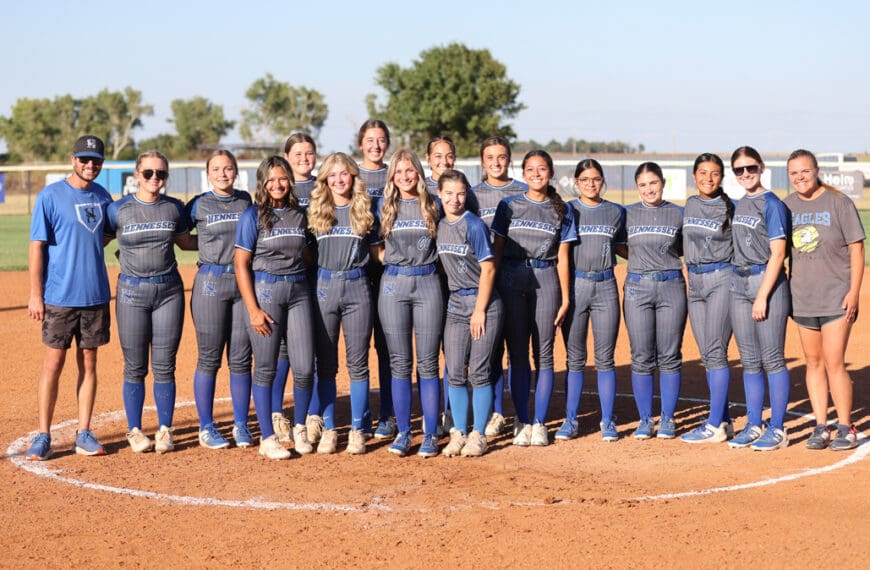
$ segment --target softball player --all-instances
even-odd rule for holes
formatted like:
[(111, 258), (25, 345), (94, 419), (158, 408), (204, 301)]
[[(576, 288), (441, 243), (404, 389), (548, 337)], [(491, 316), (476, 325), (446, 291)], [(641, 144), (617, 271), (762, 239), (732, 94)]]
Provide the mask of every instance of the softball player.
[[(790, 380), (784, 357), (785, 328), (791, 309), (791, 296), (783, 265), (786, 254), (786, 237), (788, 233), (788, 210), (779, 198), (760, 184), (764, 164), (759, 153), (753, 147), (743, 146), (734, 151), (731, 158), (731, 167), (740, 184), (747, 192), (735, 208), (732, 231), (734, 251), (731, 316), (734, 333), (744, 371), (743, 376), (748, 424), (728, 444), (734, 448), (748, 447), (762, 451), (774, 450), (787, 446), (788, 438), (783, 424), (789, 398)], [(763, 430), (761, 417), (765, 394), (763, 369), (767, 374), (770, 391), (771, 417), (769, 427)]]
[(438, 196), (438, 181), (440, 177), (446, 170), (453, 169), (456, 157), (454, 141), (448, 136), (438, 135), (431, 139), (427, 146), (427, 161), (431, 170), (431, 175), (426, 178), (427, 191), (434, 196)]
[(305, 213), (299, 206), (292, 189), (292, 171), (286, 160), (277, 155), (264, 160), (258, 168), (255, 205), (243, 212), (237, 227), (234, 262), (237, 280), (249, 319), (248, 331), (254, 356), (254, 367), (252, 393), (261, 433), (260, 454), (271, 459), (286, 459), (291, 455), (281, 444), (274, 431), (272, 401), (272, 386), (275, 375), (280, 342), (283, 338), (287, 344), (294, 380), (294, 418), (293, 437), (296, 453), (305, 454), (314, 451), (307, 437), (305, 421), (313, 387), (313, 315), (306, 268), (313, 260)]
[(233, 259), (236, 228), (241, 213), (251, 205), (250, 193), (235, 190), (233, 186), (238, 172), (237, 162), (233, 154), (225, 149), (212, 152), (206, 163), (206, 172), (213, 189), (191, 199), (186, 208), (192, 227), (196, 228), (199, 247), (198, 269), (191, 294), (191, 313), (197, 335), (198, 359), (193, 383), (195, 400), (200, 421), (199, 441), (201, 446), (211, 449), (225, 448), (230, 444), (218, 431), (214, 424), (213, 411), (216, 377), (225, 347), (230, 374), (230, 389), (233, 405), (234, 426), (232, 432), (236, 446), (245, 448), (253, 445), (253, 438), (247, 426), (251, 395), (251, 350), (246, 328), (244, 308), (234, 274)]
[(39, 192), (33, 212), (30, 233), (29, 258), (30, 296), (27, 315), (42, 323), (42, 340), (46, 350), (37, 390), (39, 431), (26, 454), (28, 460), (47, 460), (51, 455), (51, 422), (57, 399), (59, 381), (73, 337), (76, 341), (78, 426), (74, 448), (76, 455), (105, 455), (105, 450), (89, 427), (96, 394), (98, 347), (108, 343), (110, 335), (110, 290), (104, 258), (103, 235), (107, 207), (112, 201), (111, 196), (95, 181), (102, 169), (105, 143), (97, 137), (86, 134), (75, 141), (71, 158), (73, 172), (67, 178), (49, 185)]
[[(310, 195), (315, 183), (312, 173), (316, 163), (316, 144), (313, 138), (305, 133), (297, 132), (290, 135), (285, 142), (283, 155), (292, 169), (294, 186), (293, 191), (299, 202), (299, 206), (304, 210), (308, 209)], [(282, 410), (282, 413), (274, 415), (273, 427), (280, 441), (285, 442), (291, 441), (292, 433), (290, 422), (283, 413), (283, 404), (285, 389), (290, 367), (286, 344), (282, 341), (280, 346), (275, 379), (272, 389), (272, 410)], [(323, 428), (317, 385), (316, 362), (315, 364), (314, 387), (306, 421), (306, 427), (309, 440), (312, 445), (318, 442)], [(313, 287), (316, 283), (316, 267), (312, 267), (309, 282)]]
[(383, 198), (378, 209), (381, 235), (385, 241), (379, 246), (378, 257), (385, 267), (379, 293), (378, 310), (389, 350), (392, 379), (392, 398), (399, 432), (388, 451), (401, 456), (408, 454), (411, 443), (410, 421), (412, 392), (411, 375), (413, 364), (412, 346), (416, 350), (420, 397), (424, 420), (424, 438), (417, 455), (427, 458), (438, 454), (435, 438), (439, 407), (438, 353), (442, 335), (443, 303), (439, 278), (436, 273), (437, 249), (435, 241), (439, 206), (426, 189), (424, 172), (416, 155), (410, 149), (401, 149), (392, 156)]
[[(864, 269), (864, 248), (865, 232), (853, 201), (837, 190), (820, 182), (817, 159), (810, 151), (796, 150), (789, 157), (787, 165), (789, 178), (796, 192), (784, 199), (792, 214), (791, 289), (794, 304), (793, 318), (796, 322), (807, 364), (806, 383), (816, 425), (807, 443), (807, 449), (849, 450), (857, 446), (857, 430), (851, 423), (853, 386), (844, 363), (846, 347), (851, 329), (858, 316), (860, 290)], [(833, 400), (838, 422), (833, 437), (827, 425), (828, 391)]]
[[(520, 446), (544, 446), (549, 444), (545, 421), (553, 386), (553, 345), (556, 329), (567, 315), (570, 304), (570, 244), (577, 239), (571, 211), (549, 183), (555, 173), (550, 155), (540, 150), (532, 150), (523, 158), (522, 167), (528, 190), (522, 194), (503, 199), (499, 204), (492, 222), (495, 258), (500, 261), (499, 290), (505, 309), (504, 335), (507, 342), (511, 369), (510, 384), (516, 415), (513, 444)], [(528, 355), (530, 337), (538, 376), (535, 393), (534, 425), (529, 420), (529, 400), (531, 373)]]
[(632, 387), (641, 422), (633, 435), (638, 439), (649, 439), (653, 434), (655, 425), (652, 418), (653, 375), (657, 366), (660, 372), (661, 414), (657, 437), (668, 439), (676, 436), (674, 414), (680, 391), (682, 358), (681, 349), (687, 314), (686, 286), (681, 267), (683, 208), (662, 200), (665, 179), (662, 170), (656, 163), (646, 162), (637, 167), (634, 178), (642, 201), (626, 207), (628, 271), (624, 286), (624, 316), (629, 335), (632, 360)]
[[(358, 147), (363, 155), (363, 162), (359, 165), (360, 176), (374, 205), (384, 196), (384, 189), (387, 183), (387, 167), (385, 161), (385, 156), (390, 144), (390, 135), (388, 127), (382, 120), (370, 119), (363, 123), (358, 132)], [(378, 313), (375, 310), (373, 328), (374, 345), (378, 361), (379, 405), (379, 421), (374, 433), (375, 439), (389, 439), (395, 437), (397, 430), (394, 416), (391, 381), (390, 358), (389, 353)], [(369, 279), (373, 295), (377, 296), (380, 286), (383, 268), (373, 257), (369, 265)], [(364, 421), (364, 432), (370, 433), (370, 411), (367, 403)]]
[(184, 249), (197, 249), (197, 240), (189, 234), (189, 220), (180, 200), (161, 194), (169, 174), (168, 161), (164, 155), (153, 150), (139, 155), (136, 162), (136, 178), (139, 186), (138, 191), (110, 204), (107, 213), (106, 232), (117, 239), (121, 272), (118, 280), (116, 298), (116, 317), (124, 361), (123, 399), (129, 428), (127, 439), (133, 452), (144, 452), (152, 448), (152, 442), (141, 430), (145, 392), (144, 379), (147, 373), (150, 348), (154, 381), (153, 393), (160, 427), (155, 436), (154, 448), (159, 453), (172, 451), (174, 447), (172, 426), (176, 393), (175, 374), (176, 356), (181, 336), (184, 317), (184, 289), (177, 267), (173, 243)]
[(578, 163), (574, 172), (575, 185), (580, 197), (567, 203), (573, 212), (577, 234), (577, 241), (572, 249), (573, 273), (572, 308), (563, 325), (567, 356), (566, 399), (566, 419), (554, 436), (559, 440), (574, 439), (578, 434), (577, 414), (584, 381), (584, 373), (587, 357), (587, 338), (590, 321), (592, 325), (598, 390), (602, 416), (600, 427), (603, 441), (617, 441), (618, 435), (613, 411), (616, 392), (616, 376), (614, 364), (614, 350), (619, 327), (620, 314), (618, 290), (613, 273), (615, 262), (615, 245), (625, 244), (625, 208), (603, 199), (602, 193), (606, 183), (602, 166), (595, 159), (585, 159)]
[[(450, 431), (450, 441), (443, 451), (444, 456), (482, 456), (487, 450), (485, 427), (491, 411), (493, 395), (490, 383), (491, 355), (502, 325), (503, 306), (494, 286), (496, 271), (495, 259), (491, 251), (489, 230), (477, 216), (465, 210), (465, 200), (470, 186), (464, 174), (455, 170), (446, 170), (439, 176), (438, 191), (445, 216), (439, 223), (437, 237), (438, 254), (447, 277), (450, 293), (444, 330), (444, 342), (446, 365), (450, 375), (449, 397), (453, 414), (458, 420)], [(467, 382), (472, 386), (473, 432), (467, 434), (469, 400)]]
[(728, 392), (730, 381), (730, 370), (728, 366), (727, 351), (732, 332), (730, 315), (733, 248), (731, 228), (735, 205), (720, 187), (725, 168), (722, 159), (715, 154), (705, 153), (696, 158), (693, 167), (693, 174), (699, 194), (688, 198), (685, 206), (682, 230), (684, 258), (688, 273), (688, 311), (693, 332), (706, 372), (706, 378), (710, 394), (710, 413), (706, 421), (694, 430), (680, 437), (686, 443), (723, 442), (734, 435), (728, 404)]
[[(484, 175), (482, 182), (473, 187), (466, 201), (466, 209), (477, 213), (487, 226), (491, 227), (497, 207), (503, 198), (525, 193), (528, 189), (526, 183), (509, 178), (509, 168), (511, 164), (511, 150), (508, 140), (499, 136), (493, 136), (484, 140), (480, 148), (480, 157)], [(485, 436), (494, 437), (502, 433), (505, 428), (503, 401), (505, 382), (505, 372), (503, 368), (504, 348), (503, 340), (495, 343), (491, 371), (494, 396), (493, 413), (487, 425)]]
[(336, 375), (338, 367), (339, 328), (344, 332), (350, 387), (352, 425), (348, 437), (347, 453), (352, 454), (365, 454), (365, 437), (363, 431), (363, 418), (369, 391), (368, 354), (373, 322), (372, 299), (366, 271), (371, 249), (382, 241), (378, 237), (369, 197), (359, 176), (359, 167), (344, 153), (334, 153), (326, 158), (318, 174), (308, 211), (309, 227), (317, 239), (318, 274), (316, 292), (315, 334), (317, 349), (318, 382), (324, 430), (317, 449), (318, 453), (335, 453), (337, 439), (334, 413), (336, 398)]

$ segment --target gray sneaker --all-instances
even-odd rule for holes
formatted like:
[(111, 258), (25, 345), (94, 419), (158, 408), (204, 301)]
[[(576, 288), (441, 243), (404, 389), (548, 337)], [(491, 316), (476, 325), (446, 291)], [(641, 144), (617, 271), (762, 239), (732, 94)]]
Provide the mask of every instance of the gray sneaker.
[(829, 449), (836, 451), (841, 451), (853, 449), (857, 446), (857, 431), (855, 427), (846, 425), (838, 424), (836, 435), (830, 442)]
[(831, 437), (829, 429), (827, 425), (816, 425), (806, 443), (806, 448), (812, 450), (821, 450), (827, 448)]

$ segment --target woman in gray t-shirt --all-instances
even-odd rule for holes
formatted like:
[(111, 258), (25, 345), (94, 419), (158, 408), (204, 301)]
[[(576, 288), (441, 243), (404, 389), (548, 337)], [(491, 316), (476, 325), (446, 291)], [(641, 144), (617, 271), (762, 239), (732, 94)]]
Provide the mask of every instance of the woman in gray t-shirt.
[[(819, 169), (815, 156), (807, 150), (796, 150), (790, 155), (787, 165), (788, 176), (795, 192), (784, 199), (792, 214), (791, 255), (791, 287), (793, 302), (793, 319), (798, 324), (800, 337), (807, 364), (806, 375), (807, 390), (817, 425), (807, 443), (807, 449), (849, 450), (857, 446), (857, 431), (851, 424), (852, 384), (844, 362), (849, 333), (858, 316), (859, 297), (864, 268), (864, 245), (865, 233), (855, 206), (848, 197), (819, 180)], [(833, 436), (826, 425), (829, 390), (833, 400), (838, 422)]]

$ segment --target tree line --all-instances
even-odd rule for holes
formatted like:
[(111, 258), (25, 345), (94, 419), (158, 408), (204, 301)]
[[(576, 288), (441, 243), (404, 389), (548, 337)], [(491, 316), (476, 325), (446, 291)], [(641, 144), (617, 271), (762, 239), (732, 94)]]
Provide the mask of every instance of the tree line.
[[(501, 135), (512, 141), (517, 137), (509, 121), (527, 106), (519, 100), (520, 86), (507, 75), (507, 68), (485, 49), (474, 50), (458, 42), (425, 50), (407, 68), (390, 61), (377, 69), (375, 81), (386, 97), (368, 93), (364, 100), (370, 117), (384, 120), (390, 127), (397, 143), (423, 149), (427, 141), (440, 133), (453, 137), (458, 156), (476, 156), (480, 141), (491, 135)], [(65, 162), (76, 138), (85, 133), (100, 136), (106, 143), (107, 158), (118, 160), (133, 159), (141, 149), (157, 148), (176, 159), (199, 159), (238, 124), (225, 116), (223, 107), (200, 95), (187, 99), (174, 99), (171, 105), (173, 131), (139, 140), (134, 137), (144, 118), (154, 114), (153, 106), (143, 101), (142, 92), (128, 86), (122, 91), (101, 90), (98, 94), (77, 99), (70, 94), (40, 99), (18, 98), (8, 117), (0, 115), (0, 137), (6, 141), (10, 162)], [(315, 89), (282, 82), (269, 73), (253, 82), (245, 93), (248, 104), (238, 122), (240, 138), (253, 149), (279, 148), (284, 138), (293, 131), (304, 131), (317, 138), (329, 114), (324, 95)], [(555, 152), (602, 152), (619, 153), (644, 151), (643, 145), (635, 147), (623, 142), (590, 142), (571, 138), (561, 144), (554, 140), (542, 146), (534, 141), (519, 141), (517, 151), (533, 147)]]

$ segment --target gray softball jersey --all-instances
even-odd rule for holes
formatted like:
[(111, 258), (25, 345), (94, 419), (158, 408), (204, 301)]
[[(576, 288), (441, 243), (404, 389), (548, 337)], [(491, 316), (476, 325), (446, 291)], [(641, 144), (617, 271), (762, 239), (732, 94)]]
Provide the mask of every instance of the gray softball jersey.
[(242, 212), (251, 206), (251, 198), (249, 193), (236, 190), (226, 197), (210, 191), (195, 197), (187, 204), (186, 208), (192, 227), (197, 230), (199, 255), (200, 264), (221, 265), (229, 265), (233, 263), (234, 242), (237, 224)]
[(425, 181), (426, 183), (426, 188), (429, 193), (434, 197), (438, 196), (438, 181), (434, 179), (430, 176), (428, 176)]
[(485, 181), (474, 186), (468, 196), (469, 203), (467, 205), (468, 210), (479, 212), (480, 218), (485, 222), (488, 227), (492, 228), (492, 222), (499, 204), (504, 199), (516, 195), (525, 193), (529, 187), (523, 182), (511, 179), (505, 186), (494, 186)]
[(384, 197), (384, 191), (387, 181), (387, 167), (376, 170), (370, 170), (359, 166), (360, 172), (360, 178), (365, 185), (366, 191), (372, 198), (378, 199)]
[(318, 260), (318, 267), (330, 271), (346, 271), (356, 268), (365, 268), (369, 261), (369, 246), (381, 243), (375, 224), (365, 236), (360, 236), (353, 233), (350, 221), (351, 204), (344, 206), (336, 206), (334, 209), (336, 221), (327, 233), (316, 233)]
[(539, 202), (531, 200), (522, 193), (503, 199), (499, 204), (491, 226), (492, 233), (505, 238), (504, 258), (517, 260), (534, 259), (544, 261), (556, 261), (560, 244), (577, 240), (573, 220), (573, 210), (566, 206), (565, 213), (561, 223), (549, 199)]
[(769, 242), (778, 239), (785, 239), (788, 234), (788, 211), (782, 201), (772, 192), (766, 190), (754, 196), (746, 195), (738, 201), (734, 214), (732, 234), (734, 245), (734, 266), (739, 267), (766, 264), (771, 256)]
[[(423, 218), (418, 199), (403, 199), (398, 201), (398, 212), (389, 237), (384, 240), (385, 246), (384, 265), (413, 266), (425, 265), (436, 262), (437, 256), (436, 241), (429, 234), (426, 222)], [(382, 211), (383, 201), (381, 200), (378, 207), (378, 215), (382, 218)]]
[(791, 255), (791, 290), (794, 315), (801, 317), (835, 316), (843, 314), (842, 302), (850, 287), (851, 273), (849, 244), (865, 241), (866, 235), (854, 202), (842, 193), (826, 190), (812, 201), (801, 200), (798, 194), (790, 194), (784, 202), (792, 214)]
[(671, 270), (679, 270), (683, 267), (681, 262), (683, 208), (666, 201), (658, 206), (652, 207), (639, 202), (626, 207), (626, 227), (629, 256), (627, 269), (629, 273), (653, 273)]
[(300, 206), (303, 210), (307, 210), (310, 202), (310, 195), (314, 188), (317, 179), (312, 177), (308, 179), (294, 182), (293, 193), (297, 198)]
[(447, 277), (449, 290), (454, 291), (462, 289), (473, 289), (478, 287), (481, 273), (480, 262), (491, 259), (493, 256), (490, 245), (490, 235), (489, 230), (479, 217), (465, 211), (460, 218), (453, 222), (448, 222), (445, 218), (441, 220), (438, 226), (437, 242), (438, 254)]
[(307, 222), (304, 212), (300, 209), (285, 208), (273, 210), (274, 222), (271, 230), (267, 231), (258, 218), (258, 206), (252, 206), (243, 212), (238, 224), (235, 242), (235, 247), (252, 252), (252, 271), (283, 275), (301, 273), (305, 271), (302, 256), (303, 249), (310, 244), (311, 235), (306, 232)]
[(698, 196), (691, 196), (687, 200), (684, 210), (683, 224), (682, 228), (683, 236), (683, 252), (686, 265), (697, 265), (715, 263), (731, 263), (733, 256), (732, 225), (728, 218), (726, 203), (721, 198), (705, 199)]
[(573, 210), (573, 214), (577, 236), (577, 241), (573, 248), (573, 264), (575, 270), (591, 273), (601, 272), (613, 267), (616, 263), (615, 254), (612, 245), (626, 243), (625, 220), (626, 216), (624, 207), (605, 200), (596, 206), (589, 206), (576, 199), (568, 202), (568, 206)]
[(119, 259), (122, 274), (140, 278), (148, 278), (167, 274), (173, 271), (177, 265), (174, 249), (174, 237), (189, 231), (189, 221), (181, 201), (161, 194), (155, 202), (148, 203), (138, 200), (135, 195), (131, 194), (109, 205), (107, 212), (106, 232), (117, 239), (120, 252)]

